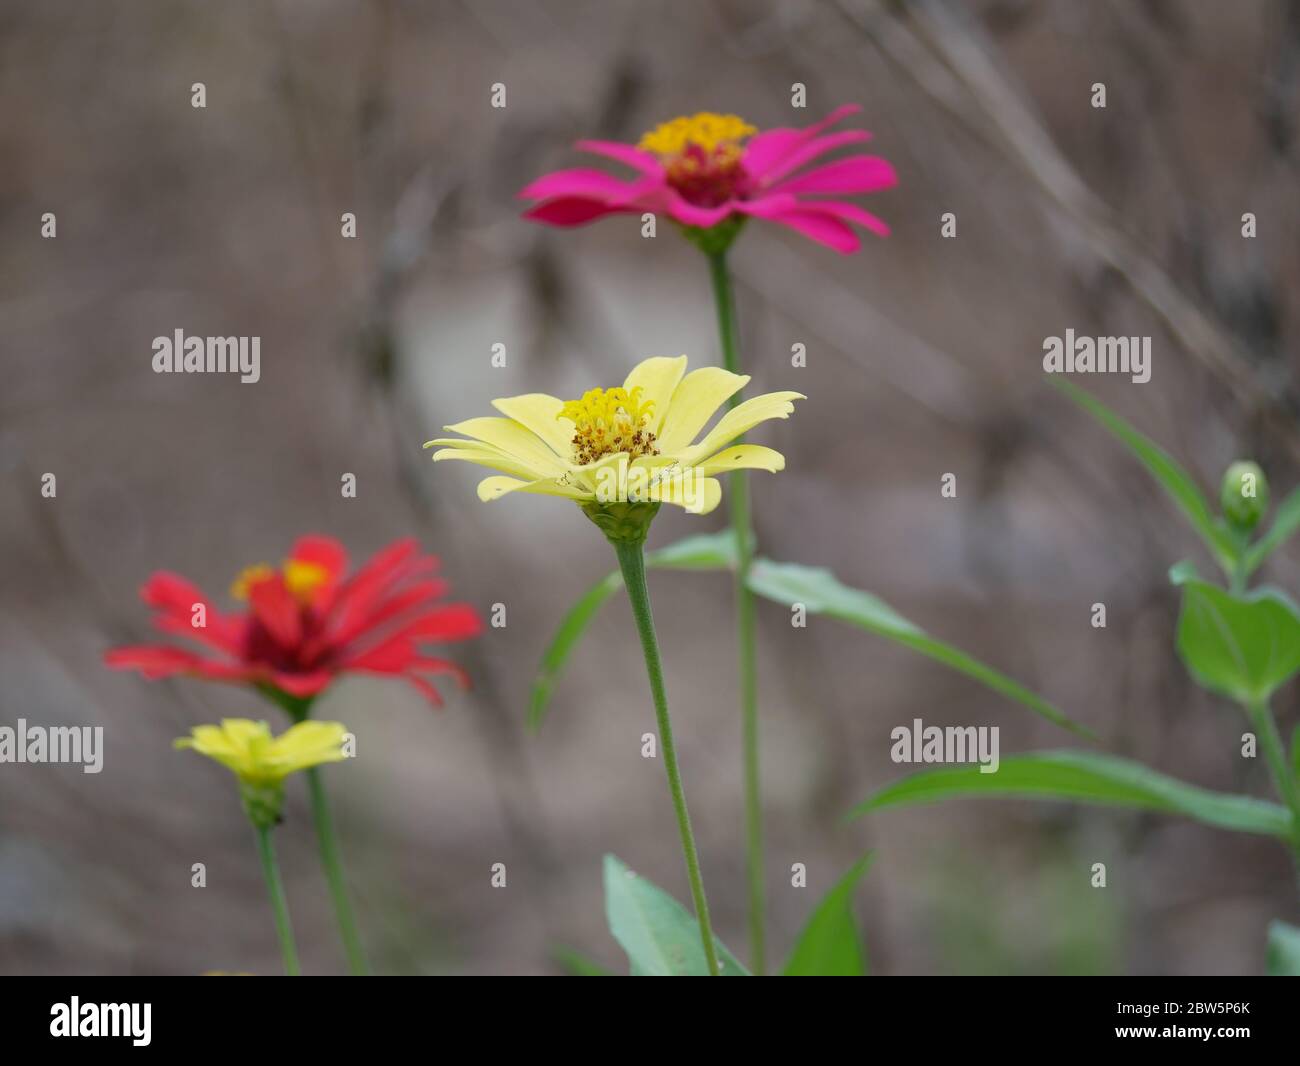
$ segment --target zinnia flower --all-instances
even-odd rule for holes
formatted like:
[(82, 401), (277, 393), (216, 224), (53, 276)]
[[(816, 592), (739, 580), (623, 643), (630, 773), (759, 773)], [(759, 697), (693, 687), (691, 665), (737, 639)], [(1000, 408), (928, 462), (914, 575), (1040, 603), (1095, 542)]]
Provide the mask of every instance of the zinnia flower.
[(226, 766), (245, 784), (258, 787), (278, 786), (289, 774), (321, 764), (341, 761), (346, 758), (342, 748), (348, 730), (340, 723), (309, 720), (295, 724), (278, 737), (273, 737), (267, 722), (245, 719), (223, 719), (220, 725), (201, 725), (193, 728), (191, 736), (175, 740), (175, 748), (192, 749)]
[(564, 497), (577, 501), (588, 512), (612, 504), (670, 503), (700, 515), (717, 507), (722, 492), (716, 474), (744, 468), (778, 471), (784, 467), (784, 456), (769, 447), (730, 443), (764, 420), (788, 417), (801, 393), (779, 392), (755, 396), (730, 409), (700, 441), (692, 443), (720, 406), (750, 380), (716, 367), (704, 367), (686, 374), (687, 356), (646, 358), (629, 373), (622, 388), (588, 390), (580, 399), (567, 402), (541, 393), (495, 400), (492, 405), (506, 417), (481, 417), (444, 427), (463, 436), (428, 441), (424, 447), (438, 447), (433, 460), (461, 459), (500, 471), (503, 476), (488, 477), (477, 486), (480, 500), (492, 500), (516, 491)]
[(146, 645), (111, 649), (104, 657), (110, 667), (139, 670), (146, 678), (156, 679), (179, 674), (220, 681), (266, 686), (299, 700), (317, 696), (341, 673), (359, 673), (402, 677), (436, 705), (442, 702), (438, 691), (423, 675), (447, 674), (467, 686), (466, 674), (454, 663), (422, 653), (421, 643), (464, 640), (480, 633), (483, 625), (475, 609), (466, 604), (436, 602), (447, 593), (447, 582), (431, 575), (438, 565), (436, 558), (421, 554), (415, 540), (403, 538), (381, 551), (357, 571), (349, 575), (346, 551), (336, 540), (312, 534), (299, 539), (280, 568), (262, 564), (245, 569), (233, 583), (232, 596), (249, 604), (245, 613), (223, 614), (193, 583), (171, 572), (154, 573), (140, 591), (143, 600), (157, 612), (153, 624), (164, 633), (189, 637), (219, 654), (214, 656), (171, 645)]
[(637, 145), (584, 139), (576, 148), (621, 162), (639, 172), (637, 177), (626, 181), (592, 167), (564, 170), (545, 175), (521, 191), (519, 198), (538, 201), (524, 217), (562, 227), (581, 225), (614, 213), (662, 213), (693, 231), (710, 231), (724, 223), (724, 244), (747, 217), (761, 218), (786, 226), (841, 253), (851, 253), (860, 246), (851, 222), (884, 237), (890, 232), (884, 221), (853, 203), (832, 197), (867, 193), (889, 188), (898, 183), (893, 166), (882, 158), (857, 154), (805, 169), (831, 151), (871, 139), (864, 130), (825, 131), (861, 108), (846, 104), (807, 128), (775, 128), (761, 132), (735, 115), (706, 113), (674, 119), (645, 134)]

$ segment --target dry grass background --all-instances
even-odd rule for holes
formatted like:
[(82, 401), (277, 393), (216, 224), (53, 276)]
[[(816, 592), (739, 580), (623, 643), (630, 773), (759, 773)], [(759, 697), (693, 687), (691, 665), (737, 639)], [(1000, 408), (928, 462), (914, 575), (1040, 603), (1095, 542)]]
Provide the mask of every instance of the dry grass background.
[[(763, 437), (788, 455), (785, 474), (754, 477), (759, 538), (768, 555), (822, 565), (1038, 690), (1098, 732), (1105, 747), (1207, 786), (1264, 793), (1264, 772), (1237, 757), (1242, 720), (1189, 683), (1171, 648), (1177, 602), (1164, 568), (1199, 550), (1170, 507), (1120, 449), (1042, 383), (1041, 338), (1064, 331), (1153, 336), (1152, 382), (1085, 381), (1213, 485), (1230, 458), (1249, 453), (1265, 464), (1279, 495), (1296, 484), (1300, 245), (1296, 207), (1300, 4), (987, 0), (965, 4), (838, 2), (143, 2), (0, 5), (0, 281), (4, 374), (0, 398), (0, 719), (105, 726), (106, 769), (95, 777), (71, 767), (0, 766), (0, 970), (11, 973), (276, 972), (278, 960), (249, 835), (225, 772), (169, 748), (195, 722), (259, 710), (244, 693), (191, 683), (151, 684), (100, 667), (103, 649), (147, 633), (136, 589), (153, 568), (176, 569), (216, 592), (246, 563), (279, 557), (298, 532), (331, 532), (359, 557), (406, 533), (440, 555), (464, 598), (508, 605), (508, 626), (461, 653), (477, 684), (438, 715), (393, 683), (346, 682), (321, 707), (359, 733), (362, 758), (329, 771), (366, 937), (383, 972), (553, 973), (549, 950), (562, 942), (621, 967), (603, 918), (598, 861), (610, 850), (684, 899), (686, 888), (660, 765), (638, 755), (653, 718), (626, 603), (611, 602), (574, 658), (540, 736), (522, 731), (530, 679), (551, 629), (578, 592), (612, 565), (596, 532), (564, 501), (476, 502), (471, 469), (431, 468), (420, 443), (500, 395), (610, 383), (650, 353), (717, 358), (704, 263), (675, 236), (642, 241), (631, 219), (564, 234), (520, 222), (514, 192), (545, 169), (574, 164), (578, 136), (628, 138), (681, 111), (734, 110), (760, 126), (800, 123), (854, 100), (901, 183), (871, 204), (896, 230), (849, 259), (757, 226), (736, 247), (744, 357), (759, 389), (797, 388), (811, 399)], [(840, 824), (846, 809), (903, 770), (888, 761), (888, 730), (903, 722), (1000, 725), (1003, 753), (1072, 743), (1044, 721), (923, 659), (825, 619), (791, 630), (783, 610), (760, 605), (760, 670), (773, 948), (783, 955), (818, 892), (867, 847), (878, 853), (858, 907), (876, 973), (1260, 972), (1267, 920), (1297, 915), (1287, 859), (1275, 845), (1157, 817), (1016, 802), (954, 804)], [(744, 957), (738, 710), (727, 578), (663, 574), (652, 579), (687, 784), (718, 932)], [(306, 969), (332, 973), (342, 966), (302, 794), (294, 791), (280, 843)], [(261, 383), (151, 373), (151, 338), (174, 330), (262, 337)], [(652, 543), (723, 525), (722, 513), (661, 518)], [(1296, 590), (1300, 557), (1289, 549), (1266, 576)], [(1293, 687), (1278, 703), (1288, 735), (1300, 705)], [(794, 861), (809, 864), (810, 890), (787, 888)], [(789, 87), (807, 84), (809, 111), (791, 114)], [(1107, 862), (1110, 888), (1087, 887), (1092, 862)], [(43, 211), (58, 213), (58, 240), (39, 238)], [(343, 211), (358, 214), (359, 239), (339, 238)], [(943, 211), (958, 214), (958, 239), (939, 239)], [(507, 862), (510, 887), (491, 890), (488, 869)], [(959, 499), (940, 500), (939, 478), (957, 473)], [(488, 107), (489, 85), (507, 83), (508, 108)], [(358, 499), (339, 498), (343, 471), (358, 475)], [(58, 473), (57, 500), (38, 495), (44, 471)], [(1259, 237), (1240, 238), (1242, 212), (1258, 214)], [(190, 864), (207, 863), (208, 888), (190, 888)], [(1108, 604), (1108, 629), (1087, 624), (1095, 601)], [(1107, 109), (1088, 106), (1095, 81), (1107, 84)], [(508, 369), (488, 366), (496, 341), (507, 344)], [(190, 108), (194, 81), (207, 84), (208, 108)], [(789, 367), (793, 343), (807, 344), (808, 367)]]

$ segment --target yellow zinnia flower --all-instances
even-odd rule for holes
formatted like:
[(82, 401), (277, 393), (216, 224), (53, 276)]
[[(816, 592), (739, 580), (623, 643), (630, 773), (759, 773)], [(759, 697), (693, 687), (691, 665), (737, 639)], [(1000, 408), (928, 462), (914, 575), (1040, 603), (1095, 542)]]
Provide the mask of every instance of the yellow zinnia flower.
[(588, 390), (581, 399), (567, 402), (545, 394), (530, 394), (495, 400), (492, 405), (506, 417), (480, 417), (444, 428), (462, 437), (435, 439), (424, 446), (438, 448), (432, 459), (462, 459), (502, 472), (479, 483), (479, 499), (490, 500), (518, 491), (575, 499), (591, 515), (591, 508), (616, 504), (675, 504), (694, 514), (707, 514), (719, 504), (721, 493), (719, 473), (746, 468), (781, 471), (784, 457), (770, 447), (731, 443), (764, 420), (789, 417), (799, 392), (776, 392), (753, 397), (732, 408), (698, 441), (694, 440), (724, 403), (747, 384), (750, 378), (710, 366), (686, 373), (687, 357), (650, 357), (634, 367), (621, 388)]
[(202, 725), (194, 727), (191, 736), (175, 740), (174, 746), (179, 749), (192, 749), (215, 760), (230, 769), (239, 778), (241, 799), (250, 818), (257, 826), (268, 826), (278, 822), (283, 793), (283, 781), (289, 774), (322, 764), (341, 761), (347, 757), (342, 749), (348, 731), (341, 723), (309, 720), (295, 724), (279, 737), (273, 737), (266, 722), (243, 719), (223, 719), (220, 726)]
[(309, 720), (294, 725), (279, 737), (273, 737), (266, 722), (243, 719), (224, 719), (220, 726), (202, 725), (194, 728), (191, 736), (175, 740), (175, 748), (192, 749), (213, 759), (230, 769), (243, 781), (257, 785), (272, 785), (280, 782), (291, 773), (324, 763), (342, 761), (346, 756), (341, 749), (348, 730), (340, 723)]

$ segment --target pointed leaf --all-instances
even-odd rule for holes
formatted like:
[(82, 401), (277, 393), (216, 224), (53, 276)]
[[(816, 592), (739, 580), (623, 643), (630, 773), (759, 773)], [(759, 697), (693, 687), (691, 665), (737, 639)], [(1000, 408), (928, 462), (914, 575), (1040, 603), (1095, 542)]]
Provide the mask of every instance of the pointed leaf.
[(1155, 443), (1087, 392), (1062, 378), (1052, 377), (1052, 383), (1091, 415), (1124, 444), (1161, 485), (1201, 537), (1212, 556), (1229, 575), (1238, 556), (1238, 549), (1230, 535), (1213, 513), (1205, 496), (1187, 471)]
[[(607, 920), (612, 934), (628, 955), (633, 976), (708, 976), (708, 970), (697, 921), (683, 906), (661, 889), (632, 871), (613, 855), (605, 855), (604, 878)], [(715, 936), (715, 946), (721, 968), (720, 976), (747, 976), (748, 972)]]
[(793, 564), (780, 564), (759, 558), (751, 568), (749, 586), (757, 593), (788, 606), (801, 602), (810, 613), (823, 613), (891, 639), (973, 678), (1002, 695), (1021, 703), (1052, 722), (1086, 737), (1093, 736), (1089, 730), (1069, 718), (1048, 702), (1009, 678), (952, 646), (929, 636), (877, 597), (842, 584), (829, 570)]
[(866, 976), (867, 961), (853, 915), (853, 895), (872, 858), (868, 854), (857, 862), (830, 890), (819, 903), (804, 928), (784, 971), (784, 976)]
[(1051, 751), (1005, 758), (995, 773), (981, 773), (978, 766), (943, 768), (918, 772), (888, 785), (852, 811), (850, 817), (885, 808), (921, 805), (963, 796), (1032, 796), (1179, 814), (1218, 828), (1287, 838), (1291, 830), (1291, 813), (1277, 804), (1245, 796), (1214, 792), (1164, 775), (1141, 764), (1113, 756), (1079, 751)]
[(1177, 648), (1190, 673), (1202, 686), (1242, 703), (1263, 702), (1300, 669), (1300, 615), (1294, 603), (1277, 589), (1262, 588), (1240, 597), (1203, 581), (1188, 579), (1183, 582), (1183, 601), (1178, 623)]
[(1300, 488), (1296, 488), (1279, 506), (1268, 532), (1257, 542), (1247, 550), (1244, 562), (1244, 569), (1247, 576), (1255, 571), (1267, 558), (1271, 553), (1287, 541), (1300, 527)]
[[(606, 600), (623, 587), (621, 573), (614, 571), (592, 585), (566, 613), (545, 651), (532, 687), (528, 720), (529, 729), (537, 730), (546, 714), (556, 680), (572, 652)], [(647, 566), (664, 569), (700, 570), (733, 568), (736, 564), (735, 537), (729, 529), (717, 533), (694, 535), (646, 555)]]

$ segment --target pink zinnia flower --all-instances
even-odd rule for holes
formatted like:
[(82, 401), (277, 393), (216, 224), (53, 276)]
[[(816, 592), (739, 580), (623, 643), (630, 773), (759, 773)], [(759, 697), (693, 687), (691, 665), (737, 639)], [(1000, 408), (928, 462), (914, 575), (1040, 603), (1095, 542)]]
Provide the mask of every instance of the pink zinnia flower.
[(269, 686), (299, 701), (319, 695), (341, 673), (363, 673), (401, 677), (437, 706), (443, 700), (423, 674), (446, 674), (467, 686), (466, 674), (454, 663), (422, 653), (420, 643), (464, 640), (482, 632), (479, 614), (470, 605), (437, 603), (449, 588), (444, 580), (429, 576), (439, 565), (434, 557), (422, 555), (414, 539), (398, 540), (349, 576), (346, 551), (336, 540), (312, 534), (299, 539), (279, 570), (263, 563), (243, 570), (232, 587), (232, 596), (249, 604), (243, 614), (224, 614), (191, 582), (171, 572), (154, 573), (140, 591), (142, 599), (155, 610), (154, 625), (165, 633), (188, 637), (220, 654), (214, 657), (167, 644), (115, 648), (104, 655), (109, 667), (138, 670), (150, 680), (179, 674), (226, 682)]
[(646, 134), (637, 145), (584, 139), (575, 147), (623, 163), (637, 171), (638, 177), (625, 181), (598, 169), (582, 168), (554, 172), (535, 181), (518, 195), (537, 202), (524, 216), (555, 226), (578, 226), (612, 214), (649, 212), (663, 214), (688, 227), (705, 231), (726, 222), (736, 227), (749, 216), (776, 222), (847, 255), (860, 246), (853, 222), (883, 237), (890, 232), (885, 222), (853, 203), (829, 197), (867, 193), (895, 186), (897, 180), (893, 165), (878, 156), (853, 155), (809, 168), (810, 164), (836, 149), (865, 142), (872, 136), (864, 130), (824, 131), (861, 108), (846, 104), (808, 128), (776, 128), (760, 132), (736, 116), (705, 113), (675, 119)]

